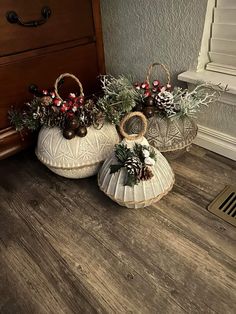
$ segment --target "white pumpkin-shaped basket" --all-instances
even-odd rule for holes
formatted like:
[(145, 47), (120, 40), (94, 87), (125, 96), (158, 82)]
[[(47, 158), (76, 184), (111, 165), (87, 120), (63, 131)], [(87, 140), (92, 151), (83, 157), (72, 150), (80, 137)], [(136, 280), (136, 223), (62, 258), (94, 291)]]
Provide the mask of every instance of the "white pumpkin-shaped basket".
[[(172, 189), (174, 182), (174, 174), (170, 166), (164, 156), (154, 147), (150, 146), (144, 135), (147, 128), (147, 121), (144, 115), (139, 112), (133, 112), (125, 116), (120, 125), (120, 132), (124, 138), (122, 142), (118, 146), (122, 145), (127, 149), (132, 151), (136, 147), (143, 147), (143, 153), (147, 154), (147, 159), (149, 155), (148, 151), (151, 151), (155, 153), (155, 164), (152, 163), (150, 169), (152, 173), (152, 177), (147, 180), (139, 180), (138, 183), (132, 186), (126, 185), (124, 183), (126, 179), (129, 165), (127, 166), (127, 160), (125, 164), (126, 167), (121, 167), (116, 173), (111, 173), (112, 165), (117, 165), (117, 156), (115, 151), (106, 159), (98, 174), (98, 185), (103, 192), (113, 200), (122, 206), (125, 206), (129, 208), (142, 208), (150, 205), (153, 203), (158, 201)], [(143, 125), (143, 129), (137, 134), (130, 135), (125, 132), (124, 126), (127, 121), (134, 116), (141, 118)]]
[[(50, 127), (42, 127), (39, 133), (37, 145), (35, 153), (40, 161), (52, 171), (57, 174), (64, 177), (77, 179), (79, 178), (83, 178), (96, 175), (102, 163), (111, 153), (115, 144), (119, 143), (120, 139), (115, 126), (109, 123), (105, 123), (101, 129), (97, 129), (93, 126), (88, 127), (86, 137), (80, 137), (77, 136), (70, 140), (63, 138), (62, 130), (58, 127), (48, 128)], [(84, 96), (82, 86), (78, 78), (71, 74), (65, 73), (60, 76), (56, 81), (55, 86), (55, 93), (58, 99), (62, 99), (58, 93), (57, 85), (60, 80), (65, 77), (70, 77), (76, 80), (76, 81), (80, 87), (80, 96)]]

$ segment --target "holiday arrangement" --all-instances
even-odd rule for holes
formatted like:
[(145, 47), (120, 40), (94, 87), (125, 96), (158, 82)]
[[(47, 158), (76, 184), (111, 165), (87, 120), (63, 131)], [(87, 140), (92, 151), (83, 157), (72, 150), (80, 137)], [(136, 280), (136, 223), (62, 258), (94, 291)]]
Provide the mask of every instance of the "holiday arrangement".
[[(177, 87), (172, 87), (170, 80), (170, 74), (166, 65), (159, 63), (152, 63), (149, 68), (146, 79), (144, 82), (134, 84), (135, 88), (139, 93), (139, 99), (136, 109), (143, 112), (147, 118), (151, 118), (156, 114), (162, 117), (170, 118), (188, 115), (189, 116), (196, 117), (196, 113), (200, 110), (202, 106), (207, 106), (216, 99), (219, 93), (214, 89), (212, 85), (204, 83), (205, 84), (199, 84), (191, 91)], [(167, 78), (167, 82), (163, 84), (158, 79), (154, 79), (151, 83), (150, 79), (152, 71), (155, 66), (160, 66), (165, 71)]]
[[(102, 88), (104, 93), (104, 96), (98, 99), (98, 106), (106, 115), (106, 116), (111, 122), (119, 124), (120, 121), (124, 114), (133, 110), (140, 111), (144, 113), (147, 118), (151, 118), (156, 114), (161, 117), (171, 118), (175, 116), (182, 116), (186, 115), (195, 117), (197, 112), (201, 109), (202, 106), (207, 106), (219, 96), (219, 92), (214, 89), (214, 86), (206, 83), (197, 85), (196, 88), (191, 91), (177, 87), (173, 87), (170, 82), (170, 74), (168, 69), (164, 64), (158, 63), (154, 63), (150, 65), (146, 79), (142, 82), (137, 82), (133, 83), (127, 78), (123, 76), (116, 78), (110, 75), (105, 75), (101, 77)], [(159, 79), (155, 79), (151, 82), (150, 78), (152, 71), (155, 66), (160, 66), (165, 71), (167, 78), (167, 83), (161, 83)]]
[[(102, 126), (103, 121), (102, 114), (96, 106), (93, 100), (91, 99), (86, 100), (84, 96), (82, 85), (78, 78), (71, 74), (67, 73), (59, 76), (55, 83), (54, 91), (43, 90), (41, 91), (37, 90), (34, 99), (26, 104), (26, 107), (21, 111), (17, 111), (13, 108), (9, 113), (11, 123), (15, 126), (16, 130), (20, 131), (26, 128), (31, 131), (38, 130), (41, 126), (52, 127), (58, 127), (62, 130), (64, 138), (71, 139), (76, 136), (83, 137), (87, 135), (87, 128), (92, 125), (98, 128)], [(80, 92), (79, 96), (74, 93), (69, 93), (68, 97), (64, 100), (60, 97), (58, 89), (59, 84), (66, 76), (74, 79), (80, 87)]]
[[(94, 101), (90, 99), (85, 99), (82, 85), (78, 78), (73, 75), (68, 73), (64, 73), (57, 78), (53, 91), (37, 91), (35, 97), (26, 107), (22, 112), (17, 112), (11, 109), (10, 118), (17, 130), (21, 130), (25, 128), (32, 130), (39, 130), (37, 145), (35, 152), (38, 159), (52, 171), (57, 174), (69, 178), (82, 178), (94, 175), (97, 173), (103, 161), (110, 153), (115, 145), (119, 143), (120, 139), (115, 126), (110, 123), (105, 122), (103, 113), (97, 107)], [(74, 79), (80, 88), (80, 94), (70, 93), (67, 99), (62, 99), (59, 94), (59, 88), (60, 82), (68, 77)]]
[[(91, 99), (85, 98), (82, 85), (78, 78), (66, 72), (57, 78), (53, 90), (36, 91), (34, 99), (20, 112), (13, 109), (9, 112), (10, 119), (15, 128), (20, 131), (27, 129), (32, 131), (39, 130), (36, 152), (38, 159), (52, 171), (57, 174), (69, 178), (84, 178), (98, 173), (98, 184), (101, 190), (113, 200), (123, 206), (130, 208), (138, 208), (147, 206), (158, 200), (171, 190), (174, 182), (174, 174), (169, 164), (161, 152), (172, 151), (179, 151), (189, 146), (197, 135), (197, 125), (193, 119), (202, 106), (207, 106), (218, 97), (219, 93), (211, 86), (207, 84), (200, 84), (191, 91), (172, 86), (170, 82), (170, 72), (164, 64), (154, 63), (148, 68), (146, 79), (140, 83), (134, 83), (123, 75), (116, 78), (110, 75), (101, 75), (101, 81), (103, 96)], [(80, 88), (80, 94), (70, 92), (66, 98), (62, 99), (59, 92), (62, 81), (67, 77), (74, 79)], [(165, 71), (167, 79), (163, 85), (158, 79), (150, 80), (152, 71), (155, 66), (159, 66)], [(119, 126), (120, 136), (116, 133)], [(123, 140), (119, 142), (122, 135)]]
[[(147, 118), (140, 112), (130, 112), (123, 117), (120, 123), (120, 132), (123, 137), (122, 142), (115, 146), (114, 150), (104, 162), (98, 173), (98, 184), (101, 190), (108, 196), (119, 204), (131, 208), (139, 208), (147, 206), (157, 201), (170, 191), (174, 182), (174, 175), (172, 169), (163, 155), (155, 148), (150, 145), (144, 135), (147, 130)], [(125, 130), (125, 125), (134, 117), (140, 120), (142, 127), (137, 134), (128, 134)]]
[[(199, 84), (191, 91), (177, 87), (173, 87), (170, 82), (170, 74), (166, 65), (159, 63), (152, 63), (148, 69), (146, 79), (142, 82), (131, 83), (128, 79), (123, 76), (116, 79), (110, 76), (104, 76), (102, 81), (104, 96), (100, 101), (100, 107), (105, 111), (109, 112), (114, 104), (115, 111), (118, 110), (115, 121), (109, 118), (112, 123), (119, 123), (125, 112), (125, 108), (129, 111), (133, 110), (142, 112), (148, 119), (148, 126), (146, 136), (151, 145), (157, 148), (162, 152), (183, 152), (193, 141), (197, 134), (197, 125), (194, 119), (203, 106), (207, 106), (219, 97), (219, 93), (214, 86), (207, 84)], [(164, 70), (166, 75), (166, 82), (162, 83), (158, 78), (151, 81), (151, 75), (154, 68), (159, 66)], [(132, 133), (137, 133), (140, 126), (138, 119), (132, 119), (126, 128)], [(126, 100), (122, 102), (126, 107), (116, 107), (122, 97)], [(121, 79), (123, 89), (118, 88)]]

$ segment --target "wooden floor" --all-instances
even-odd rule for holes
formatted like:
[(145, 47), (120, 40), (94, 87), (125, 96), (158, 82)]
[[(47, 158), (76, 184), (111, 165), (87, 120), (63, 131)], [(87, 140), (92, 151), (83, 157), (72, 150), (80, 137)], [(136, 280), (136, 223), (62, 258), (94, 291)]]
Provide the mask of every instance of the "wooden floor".
[(37, 160), (32, 151), (25, 152), (0, 162), (0, 313), (38, 313), (143, 313), (220, 313), (225, 314), (236, 313), (236, 228), (221, 220), (206, 210), (207, 206), (227, 184), (236, 184), (236, 163), (194, 145), (193, 150), (171, 163), (176, 174), (176, 183), (172, 191), (155, 205), (141, 210), (128, 210), (114, 203), (99, 191), (95, 178), (79, 180), (69, 180), (53, 174)]

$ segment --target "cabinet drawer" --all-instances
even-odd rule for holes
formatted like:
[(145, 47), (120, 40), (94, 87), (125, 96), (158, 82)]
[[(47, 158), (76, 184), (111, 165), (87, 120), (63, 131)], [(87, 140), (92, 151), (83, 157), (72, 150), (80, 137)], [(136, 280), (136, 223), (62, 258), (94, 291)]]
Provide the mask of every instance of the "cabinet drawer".
[[(0, 99), (0, 130), (5, 128), (10, 124), (7, 117), (9, 108), (13, 105), (17, 107), (23, 105), (27, 100), (32, 99), (32, 95), (28, 91), (29, 84), (35, 84), (42, 88), (52, 88), (56, 79), (61, 73), (68, 72), (76, 75), (80, 79), (85, 91), (85, 95), (94, 92), (97, 86), (97, 81), (96, 79), (99, 74), (97, 55), (96, 44), (94, 43), (84, 45), (70, 48), (64, 50), (33, 57), (26, 59), (22, 59), (16, 62), (0, 66), (0, 86), (4, 86)], [(72, 80), (67, 80), (63, 85), (63, 89), (66, 89), (67, 95), (69, 91), (78, 91), (78, 85)]]
[[(92, 0), (16, 0), (0, 0), (0, 56), (8, 55), (41, 47), (44, 47), (62, 42), (69, 41), (86, 37), (93, 37), (94, 35), (93, 15), (92, 6)], [(51, 15), (44, 24), (36, 27), (24, 27), (20, 25), (9, 23), (6, 18), (6, 13), (9, 11), (15, 11), (22, 21), (27, 21), (38, 20), (42, 18), (41, 11), (44, 6), (48, 6), (51, 10)]]

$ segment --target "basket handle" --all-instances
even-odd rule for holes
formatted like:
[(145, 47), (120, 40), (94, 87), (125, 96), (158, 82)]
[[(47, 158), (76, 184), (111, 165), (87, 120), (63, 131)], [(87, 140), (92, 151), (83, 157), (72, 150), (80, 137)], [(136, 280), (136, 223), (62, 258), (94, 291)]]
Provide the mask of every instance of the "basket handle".
[[(131, 112), (124, 116), (120, 123), (120, 132), (123, 137), (129, 140), (136, 140), (143, 137), (147, 130), (147, 120), (143, 113), (135, 111), (136, 112)], [(125, 133), (124, 127), (125, 123), (131, 118), (133, 117), (136, 116), (140, 118), (142, 120), (143, 124), (143, 129), (137, 134), (133, 134), (131, 135), (126, 132)]]
[(170, 73), (168, 69), (165, 64), (159, 63), (155, 63), (151, 64), (148, 68), (148, 70), (146, 80), (149, 85), (150, 83), (150, 78), (152, 71), (155, 66), (161, 66), (165, 72), (167, 77), (167, 84), (170, 84)]
[(82, 85), (78, 78), (72, 74), (68, 73), (64, 73), (60, 75), (56, 80), (54, 86), (56, 97), (60, 99), (61, 100), (63, 100), (60, 96), (58, 92), (58, 84), (63, 78), (68, 77), (69, 77), (75, 80), (78, 84), (80, 88), (80, 96), (84, 96), (83, 89)]

